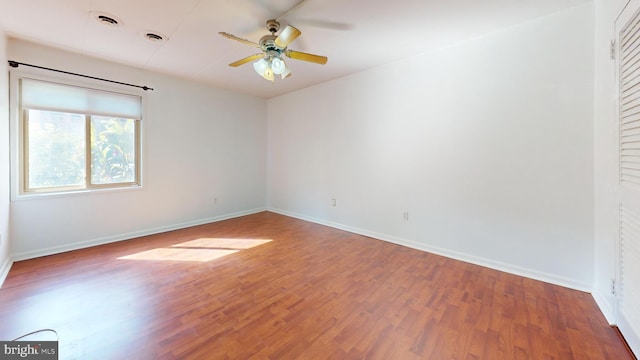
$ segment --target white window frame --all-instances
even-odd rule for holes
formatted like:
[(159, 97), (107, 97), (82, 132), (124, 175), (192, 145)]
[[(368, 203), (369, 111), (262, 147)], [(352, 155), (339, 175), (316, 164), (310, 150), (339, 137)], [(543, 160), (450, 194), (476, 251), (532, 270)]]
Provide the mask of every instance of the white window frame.
[[(127, 88), (110, 86), (98, 81), (80, 81), (67, 75), (63, 76), (57, 76), (49, 74), (42, 74), (38, 71), (30, 72), (18, 70), (10, 70), (9, 78), (10, 141), (11, 201), (21, 200), (46, 196), (66, 196), (107, 191), (125, 191), (141, 189), (143, 185), (145, 156), (144, 155), (144, 126), (146, 95), (142, 90), (137, 91)], [(26, 191), (25, 187), (26, 181), (26, 172), (24, 160), (25, 155), (25, 145), (24, 112), (20, 104), (20, 81), (24, 78), (57, 83), (63, 85), (93, 89), (99, 91), (106, 91), (141, 97), (142, 102), (140, 120), (136, 120), (137, 144), (136, 153), (136, 174), (137, 182), (122, 184), (95, 185), (90, 187), (45, 189), (38, 191)], [(87, 178), (91, 174), (87, 172)], [(87, 163), (91, 160), (86, 159)]]

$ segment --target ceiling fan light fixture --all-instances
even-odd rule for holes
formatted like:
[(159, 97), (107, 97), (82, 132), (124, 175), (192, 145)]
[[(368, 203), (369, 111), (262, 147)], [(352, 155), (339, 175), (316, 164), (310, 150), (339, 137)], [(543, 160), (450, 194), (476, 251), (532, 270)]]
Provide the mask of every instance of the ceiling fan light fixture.
[(263, 76), (265, 79), (273, 82), (274, 80), (274, 74), (270, 67), (266, 69), (265, 72)]
[(253, 66), (255, 70), (259, 75), (263, 76), (263, 75), (265, 71), (269, 66), (268, 62), (263, 58), (254, 63)]
[(284, 71), (281, 75), (281, 79), (284, 79), (290, 76), (291, 74), (291, 72), (289, 68), (287, 66)]
[(267, 80), (274, 81), (274, 74), (272, 69), (271, 69), (269, 61), (268, 61), (264, 58), (263, 58), (258, 61), (257, 61), (253, 64), (254, 68), (255, 71), (261, 76)]
[(271, 62), (271, 67), (274, 73), (279, 75), (284, 73), (287, 68), (286, 63), (281, 59), (277, 57), (274, 57)]

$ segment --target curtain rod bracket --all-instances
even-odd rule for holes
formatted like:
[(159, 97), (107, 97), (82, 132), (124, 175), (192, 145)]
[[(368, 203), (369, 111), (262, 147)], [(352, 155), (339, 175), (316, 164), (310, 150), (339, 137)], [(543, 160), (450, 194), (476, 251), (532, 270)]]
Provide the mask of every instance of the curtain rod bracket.
[(81, 77), (113, 83), (128, 86), (139, 88), (145, 91), (154, 90), (153, 88), (147, 86), (143, 86), (120, 82), (112, 80), (101, 78), (75, 73), (65, 71), (61, 70), (44, 67), (39, 66), (30, 64), (23, 63), (11, 60), (7, 60), (10, 67), (17, 68), (21, 65), (32, 67), (40, 69), (62, 73)]

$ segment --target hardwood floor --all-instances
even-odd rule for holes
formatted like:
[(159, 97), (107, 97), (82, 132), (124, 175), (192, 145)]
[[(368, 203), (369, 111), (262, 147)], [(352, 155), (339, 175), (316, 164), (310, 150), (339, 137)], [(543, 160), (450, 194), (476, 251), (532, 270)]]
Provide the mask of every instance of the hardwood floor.
[(15, 263), (0, 291), (0, 339), (9, 340), (41, 328), (54, 328), (59, 334), (60, 359), (462, 359), (632, 359), (613, 328), (609, 327), (589, 294), (461, 262), (272, 213), (264, 213), (132, 240)]

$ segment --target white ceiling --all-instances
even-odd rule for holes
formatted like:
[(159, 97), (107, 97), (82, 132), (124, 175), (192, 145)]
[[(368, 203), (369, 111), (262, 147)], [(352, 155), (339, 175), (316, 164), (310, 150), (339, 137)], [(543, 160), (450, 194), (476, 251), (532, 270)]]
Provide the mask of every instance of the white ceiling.
[[(267, 98), (279, 95), (416, 54), (472, 38), (589, 1), (583, 0), (306, 0), (281, 20), (282, 28), (289, 23), (302, 31), (302, 36), (289, 45), (290, 49), (328, 56), (328, 64), (321, 65), (294, 60), (287, 61), (294, 76), (272, 83), (256, 75), (250, 63), (237, 68), (228, 67), (228, 63), (256, 53), (258, 49), (221, 37), (218, 32), (223, 31), (257, 42), (261, 36), (267, 34), (264, 21), (283, 15), (301, 0), (0, 0), (0, 23), (8, 36), (147, 69), (209, 83), (221, 88)], [(123, 21), (119, 27), (101, 25), (91, 14), (96, 11), (110, 14)], [(169, 37), (166, 42), (151, 42), (142, 35), (150, 31)]]

